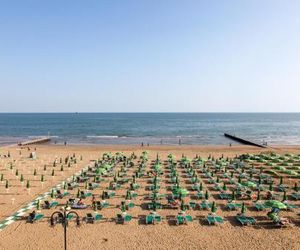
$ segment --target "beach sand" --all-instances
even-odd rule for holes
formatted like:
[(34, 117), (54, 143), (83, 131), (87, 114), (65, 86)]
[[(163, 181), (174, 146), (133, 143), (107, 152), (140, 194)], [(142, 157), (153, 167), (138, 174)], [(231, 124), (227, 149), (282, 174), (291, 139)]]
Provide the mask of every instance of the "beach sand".
[[(78, 228), (71, 222), (68, 228), (68, 249), (262, 249), (300, 249), (299, 227), (300, 221), (294, 213), (284, 212), (284, 216), (292, 217), (296, 223), (294, 227), (281, 229), (271, 228), (268, 224), (265, 212), (257, 212), (249, 209), (248, 214), (256, 217), (260, 222), (258, 226), (248, 227), (242, 227), (237, 224), (234, 218), (235, 212), (217, 211), (228, 220), (221, 226), (208, 226), (203, 223), (203, 219), (209, 211), (188, 211), (196, 219), (188, 225), (180, 226), (174, 226), (166, 219), (160, 224), (154, 225), (145, 225), (139, 222), (138, 218), (146, 215), (150, 212), (135, 206), (129, 213), (136, 219), (125, 225), (117, 225), (111, 220), (121, 211), (113, 206), (99, 212), (108, 220), (94, 224), (83, 224)], [(20, 148), (15, 146), (0, 148), (0, 154), (6, 154), (9, 150), (12, 158), (0, 158), (0, 174), (4, 172), (4, 179), (9, 179), (10, 187), (7, 193), (4, 182), (0, 184), (0, 221), (12, 214), (39, 195), (43, 193), (84, 167), (91, 161), (101, 157), (104, 152), (115, 152), (122, 151), (125, 155), (129, 155), (133, 152), (139, 156), (144, 149), (148, 151), (151, 159), (155, 159), (158, 153), (164, 161), (169, 153), (174, 153), (179, 160), (182, 154), (192, 158), (197, 154), (204, 157), (211, 155), (218, 157), (222, 155), (230, 157), (244, 153), (276, 152), (280, 154), (288, 152), (300, 155), (300, 147), (294, 146), (284, 146), (264, 149), (248, 146), (156, 146), (144, 147), (128, 145), (115, 145), (111, 146), (95, 145), (70, 145), (66, 146), (50, 145), (30, 145), (30, 151), (24, 147), (20, 156)], [(61, 225), (51, 228), (47, 217), (34, 224), (25, 223), (25, 220), (18, 220), (0, 231), (0, 249), (63, 249), (63, 229)], [(53, 168), (53, 161), (75, 153), (78, 162), (70, 167), (64, 166), (64, 172), (60, 171), (60, 164)], [(120, 197), (125, 194), (126, 190), (118, 190), (115, 198), (109, 200), (110, 205), (118, 205), (124, 198)], [(159, 214), (165, 217), (175, 216), (178, 211), (160, 210)], [(135, 204), (143, 203), (143, 194), (148, 192), (141, 188)], [(22, 187), (20, 180), (21, 173), (25, 180), (30, 179), (30, 194), (26, 188), (26, 180)], [(29, 154), (36, 147), (37, 160), (28, 159)], [(51, 215), (54, 210), (42, 210), (46, 217)], [(39, 182), (42, 172), (46, 179), (43, 185)], [(217, 200), (218, 206), (222, 207), (226, 202)], [(101, 183), (101, 188), (93, 193), (100, 194), (104, 187)], [(78, 211), (79, 215), (84, 216), (87, 211)], [(37, 169), (37, 177), (33, 178), (34, 169)], [(13, 171), (8, 165), (13, 161)], [(52, 169), (55, 169), (55, 176), (52, 178)], [(15, 174), (17, 168), (19, 172), (18, 179)], [(43, 171), (45, 165), (47, 166), (47, 170)], [(87, 199), (88, 204), (91, 199)], [(82, 160), (78, 159), (82, 156)]]

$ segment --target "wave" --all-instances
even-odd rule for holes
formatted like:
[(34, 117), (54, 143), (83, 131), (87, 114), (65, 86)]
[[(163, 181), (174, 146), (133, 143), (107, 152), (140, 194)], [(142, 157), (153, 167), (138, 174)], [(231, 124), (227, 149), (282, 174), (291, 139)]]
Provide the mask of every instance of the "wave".
[(120, 137), (117, 135), (92, 135), (88, 136), (85, 137), (89, 138), (100, 138), (111, 139), (109, 138), (113, 139), (118, 138)]

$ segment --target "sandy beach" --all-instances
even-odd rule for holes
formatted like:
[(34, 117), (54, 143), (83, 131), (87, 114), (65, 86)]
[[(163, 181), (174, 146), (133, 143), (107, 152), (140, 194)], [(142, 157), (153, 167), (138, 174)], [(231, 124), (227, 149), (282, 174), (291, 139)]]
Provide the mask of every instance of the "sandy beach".
[[(116, 197), (109, 199), (110, 207), (100, 211), (105, 220), (95, 224), (82, 223), (78, 228), (74, 223), (70, 223), (68, 229), (68, 249), (223, 249), (300, 249), (299, 231), (300, 219), (294, 212), (282, 212), (283, 215), (292, 219), (295, 226), (287, 228), (274, 228), (269, 226), (266, 212), (258, 212), (252, 209), (248, 209), (248, 214), (255, 217), (259, 221), (258, 225), (242, 227), (234, 220), (237, 211), (227, 211), (221, 208), (225, 207), (226, 201), (216, 199), (217, 204), (220, 208), (217, 213), (226, 218), (226, 222), (218, 226), (209, 226), (203, 222), (209, 211), (193, 210), (188, 211), (194, 218), (193, 222), (187, 225), (179, 226), (173, 225), (168, 218), (172, 218), (177, 214), (178, 210), (163, 209), (158, 212), (165, 218), (159, 225), (145, 225), (139, 219), (150, 212), (143, 208), (144, 198), (146, 192), (147, 180), (140, 179), (141, 187), (138, 191), (138, 196), (135, 201), (135, 206), (130, 212), (134, 219), (125, 225), (117, 225), (113, 220), (120, 211), (118, 207), (123, 199), (127, 189), (116, 190)], [(102, 157), (102, 153), (109, 152), (114, 153), (122, 151), (127, 157), (133, 152), (138, 156), (145, 150), (149, 152), (150, 159), (154, 160), (158, 154), (161, 159), (166, 160), (168, 155), (172, 152), (178, 161), (183, 154), (191, 159), (197, 155), (206, 158), (210, 155), (217, 157), (223, 156), (231, 158), (244, 153), (258, 154), (262, 152), (274, 152), (280, 154), (291, 153), (300, 155), (300, 146), (280, 146), (264, 149), (248, 146), (154, 146), (146, 147), (127, 145), (100, 146), (96, 145), (32, 145), (22, 148), (16, 146), (0, 148), (0, 168), (5, 180), (9, 180), (9, 187), (7, 191), (3, 180), (0, 185), (1, 200), (0, 205), (0, 220), (7, 218), (39, 195), (49, 190), (95, 160)], [(31, 224), (21, 218), (0, 231), (1, 238), (0, 249), (63, 249), (63, 229), (61, 225), (50, 227), (49, 218), (54, 209), (47, 210), (41, 209), (45, 216), (41, 221)], [(76, 161), (69, 166), (63, 162), (65, 157), (75, 155)], [(107, 186), (107, 183), (101, 183), (100, 188), (93, 191), (98, 197)], [(93, 209), (89, 209), (77, 211), (82, 218)], [(29, 154), (36, 151), (37, 159), (30, 159)], [(90, 204), (92, 198), (86, 198), (85, 203)], [(70, 191), (72, 195), (76, 195), (77, 189)], [(59, 203), (64, 204), (67, 199), (60, 199)], [(26, 187), (28, 179), (30, 183), (30, 188)], [(10, 152), (10, 158), (3, 157)], [(250, 208), (251, 201), (245, 201)], [(25, 182), (20, 181), (22, 174)], [(42, 174), (45, 182), (40, 181)], [(166, 184), (162, 183), (162, 190)], [(211, 191), (213, 198), (215, 192)], [(54, 161), (58, 162), (54, 167)], [(294, 203), (300, 205), (298, 201)], [(32, 174), (36, 171), (36, 175)]]

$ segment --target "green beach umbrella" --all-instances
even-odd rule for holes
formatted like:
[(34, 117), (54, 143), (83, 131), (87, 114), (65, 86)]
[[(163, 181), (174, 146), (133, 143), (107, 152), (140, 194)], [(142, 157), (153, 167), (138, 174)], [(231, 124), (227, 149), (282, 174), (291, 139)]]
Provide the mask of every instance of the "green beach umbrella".
[(265, 205), (273, 208), (283, 209), (286, 209), (286, 205), (283, 203), (279, 201), (275, 200), (269, 200), (271, 201), (267, 201), (266, 200)]

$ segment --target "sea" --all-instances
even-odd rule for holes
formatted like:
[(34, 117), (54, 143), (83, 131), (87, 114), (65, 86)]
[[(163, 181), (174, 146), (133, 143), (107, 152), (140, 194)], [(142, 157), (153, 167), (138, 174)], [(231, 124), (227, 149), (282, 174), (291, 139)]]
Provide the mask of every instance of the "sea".
[(0, 113), (0, 145), (7, 145), (47, 136), (51, 137), (51, 143), (62, 144), (66, 142), (70, 144), (152, 144), (174, 145), (178, 144), (189, 145), (222, 145), (235, 144), (237, 143), (225, 137), (223, 133), (230, 133), (258, 143), (268, 143), (268, 145), (300, 145), (300, 113)]

